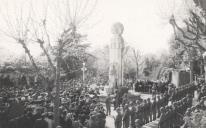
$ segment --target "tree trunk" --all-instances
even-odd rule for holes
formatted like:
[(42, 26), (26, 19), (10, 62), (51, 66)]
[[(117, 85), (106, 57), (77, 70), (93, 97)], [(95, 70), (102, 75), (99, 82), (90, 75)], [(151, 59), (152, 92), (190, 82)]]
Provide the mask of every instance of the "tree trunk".
[(30, 52), (28, 48), (24, 42), (25, 41), (21, 40), (19, 42), (22, 46), (24, 48), (25, 52), (28, 56), (32, 64), (37, 72), (38, 74), (39, 70), (33, 58), (33, 57)]
[(52, 62), (51, 58), (45, 48), (43, 44), (44, 43), (39, 42), (40, 44), (41, 49), (42, 49), (45, 54), (50, 65), (54, 73), (56, 72), (56, 69)]
[(138, 79), (139, 75), (139, 69), (137, 65), (136, 70), (136, 79)]
[(39, 69), (36, 64), (33, 57), (30, 52), (30, 51), (26, 45), (24, 41), (25, 40), (18, 40), (18, 41), (22, 46), (25, 51), (25, 52), (28, 56), (32, 64), (35, 69), (37, 74), (44, 80), (42, 81), (45, 81), (45, 77), (39, 72)]
[(136, 61), (136, 79), (138, 79), (139, 75), (139, 65), (137, 61), (137, 58)]

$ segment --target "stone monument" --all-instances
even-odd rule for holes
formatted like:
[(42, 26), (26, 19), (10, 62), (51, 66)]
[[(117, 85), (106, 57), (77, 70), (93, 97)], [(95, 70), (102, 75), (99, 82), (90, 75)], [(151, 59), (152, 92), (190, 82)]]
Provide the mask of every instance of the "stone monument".
[(123, 30), (124, 30), (124, 26), (120, 23), (118, 22), (114, 24), (113, 25), (111, 29), (113, 35), (111, 39), (111, 43), (109, 49), (110, 47), (109, 54), (110, 52), (109, 59), (109, 85), (111, 90), (110, 91), (112, 92), (119, 87), (123, 85), (123, 56), (124, 44), (124, 40), (122, 36)]

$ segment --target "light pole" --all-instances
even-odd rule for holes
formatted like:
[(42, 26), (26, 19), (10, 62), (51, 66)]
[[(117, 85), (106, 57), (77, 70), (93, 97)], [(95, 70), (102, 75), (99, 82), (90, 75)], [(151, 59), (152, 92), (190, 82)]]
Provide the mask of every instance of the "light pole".
[(84, 86), (85, 78), (85, 72), (87, 69), (85, 66), (85, 62), (83, 62), (83, 67), (81, 69), (83, 73), (83, 84)]

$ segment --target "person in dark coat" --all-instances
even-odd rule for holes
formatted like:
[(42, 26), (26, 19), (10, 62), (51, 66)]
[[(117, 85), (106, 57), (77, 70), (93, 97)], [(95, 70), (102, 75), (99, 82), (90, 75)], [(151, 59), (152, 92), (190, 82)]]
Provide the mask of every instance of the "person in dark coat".
[(32, 117), (32, 120), (33, 124), (34, 124), (36, 120), (41, 118), (42, 117), (41, 113), (41, 109), (39, 107), (38, 109), (37, 107), (36, 112)]
[(107, 97), (105, 102), (106, 104), (106, 115), (110, 115), (111, 113), (111, 98), (109, 94), (108, 97)]
[(63, 128), (72, 128), (73, 126), (72, 121), (72, 117), (71, 113), (68, 113), (66, 116), (65, 125), (64, 123)]
[(152, 111), (151, 107), (152, 109), (152, 104), (150, 98), (148, 98), (147, 101), (147, 105), (146, 110), (148, 118), (149, 118), (149, 122), (146, 123), (148, 123), (152, 121)]
[(106, 116), (103, 110), (102, 109), (99, 113), (98, 117), (99, 119), (99, 128), (105, 128), (106, 120)]
[(157, 103), (156, 101), (157, 105), (156, 103), (157, 111), (157, 116), (159, 119), (160, 115), (160, 108), (162, 104), (162, 99), (161, 101), (160, 96), (157, 96)]
[(114, 118), (115, 120), (115, 128), (121, 128), (122, 126), (122, 116), (120, 108), (118, 108), (116, 109), (117, 113), (116, 117)]
[(46, 115), (42, 114), (41, 118), (40, 118), (35, 121), (34, 128), (48, 128), (48, 124), (45, 120), (45, 116)]
[(130, 117), (129, 119), (130, 115), (130, 112), (128, 106), (129, 105), (125, 105), (125, 109), (123, 115), (123, 128), (128, 128), (129, 127)]
[(163, 107), (160, 109), (161, 113), (160, 120), (158, 124), (158, 128), (167, 128), (167, 124), (165, 123), (166, 117), (165, 109)]
[(145, 124), (149, 122), (148, 109), (147, 100), (144, 99), (143, 103), (141, 104), (141, 108), (142, 112), (141, 112), (143, 119), (143, 124)]
[(153, 118), (153, 120), (156, 120), (156, 114), (157, 110), (156, 106), (157, 102), (156, 101), (156, 97), (153, 97), (153, 101), (151, 105), (151, 110)]
[(98, 128), (98, 124), (96, 122), (96, 118), (95, 120), (96, 116), (95, 115), (91, 115), (89, 120), (88, 121), (88, 128)]
[(130, 117), (131, 117), (131, 127), (134, 128), (135, 128), (135, 119), (137, 119), (137, 112), (135, 106), (132, 106)]
[(11, 119), (9, 122), (9, 126), (7, 127), (12, 128), (18, 128), (19, 124), (18, 126), (18, 119), (20, 118), (13, 118), (15, 119)]
[(141, 121), (138, 119), (136, 119), (135, 122), (135, 127), (133, 128), (141, 128)]
[(18, 121), (19, 125), (19, 128), (32, 128), (33, 126), (33, 122), (31, 118), (32, 114), (33, 113), (27, 112), (26, 113), (26, 114), (20, 117)]

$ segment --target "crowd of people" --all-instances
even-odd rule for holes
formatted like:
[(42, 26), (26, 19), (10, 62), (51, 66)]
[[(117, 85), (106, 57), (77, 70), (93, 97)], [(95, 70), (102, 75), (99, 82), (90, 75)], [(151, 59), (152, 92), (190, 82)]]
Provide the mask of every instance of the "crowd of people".
[(135, 86), (135, 90), (136, 92), (149, 93), (163, 93), (167, 91), (168, 89), (168, 85), (171, 83), (168, 81), (159, 81), (143, 80), (137, 80), (134, 86)]
[[(160, 128), (174, 128), (179, 126), (184, 123), (183, 120), (183, 116), (188, 108), (192, 108), (192, 100), (194, 96), (194, 91), (199, 90), (199, 102), (206, 94), (206, 87), (201, 84), (198, 85), (190, 84), (177, 88), (173, 85), (169, 83), (157, 82), (152, 83), (148, 81), (143, 88), (139, 88), (138, 89), (146, 91), (146, 87), (151, 87), (148, 90), (153, 94), (151, 98), (143, 99), (139, 96), (135, 99), (130, 99), (130, 95), (128, 92), (129, 87), (125, 87), (120, 90), (116, 90), (114, 95), (108, 95), (105, 100), (106, 107), (106, 111), (102, 102), (100, 102), (98, 89), (87, 88), (87, 86), (82, 86), (81, 82), (77, 80), (71, 80), (73, 81), (63, 82), (60, 91), (59, 124), (58, 128), (105, 128), (106, 116), (111, 116), (111, 104), (114, 103), (114, 108), (118, 114), (114, 116), (113, 115), (115, 128), (140, 128), (144, 125), (160, 118), (159, 125)], [(2, 86), (0, 93), (0, 128), (56, 128), (54, 124), (54, 103), (55, 91), (49, 90), (46, 88), (38, 88), (38, 86), (34, 88), (30, 87), (31, 88), (24, 87), (22, 88)], [(142, 87), (143, 83), (134, 84)], [(152, 85), (152, 87), (146, 85)]]
[(24, 86), (28, 84), (28, 81), (27, 81), (29, 78), (30, 82), (29, 84), (34, 85), (34, 77), (30, 76), (23, 75), (21, 74), (22, 75), (15, 73), (11, 73), (3, 74), (5, 73), (0, 73), (0, 86), (8, 86), (12, 87), (10, 86), (20, 85)]
[(205, 117), (206, 119), (205, 110), (206, 112), (206, 107), (205, 103), (206, 99), (206, 94), (203, 95), (205, 96), (202, 95), (199, 102), (191, 107), (189, 108), (187, 108), (186, 112), (185, 112), (183, 120), (184, 120), (184, 123), (181, 128), (205, 128), (206, 126)]
[[(125, 93), (123, 97), (121, 102), (116, 109), (117, 113), (117, 117), (115, 119), (115, 128), (119, 128), (123, 125), (124, 128), (128, 128), (130, 124), (131, 128), (141, 128), (142, 126), (155, 120), (158, 118), (160, 118), (159, 128), (174, 128), (177, 126), (181, 127), (179, 126), (183, 123), (182, 121), (184, 113), (186, 109), (192, 106), (192, 100), (194, 96), (194, 92), (196, 89), (196, 85), (192, 84), (190, 84), (183, 86), (179, 88), (175, 88), (171, 83), (168, 87), (168, 91), (165, 92), (157, 95), (153, 95), (151, 99), (150, 98), (146, 99), (139, 98), (134, 101), (133, 101), (128, 97), (130, 97), (128, 93)], [(110, 114), (110, 110), (108, 106), (110, 106), (111, 105), (106, 105), (108, 110), (107, 111), (108, 114)], [(118, 100), (118, 95), (115, 95), (114, 100)], [(107, 101), (106, 104), (110, 104)], [(120, 111), (123, 110), (123, 112)], [(112, 98), (107, 98), (110, 99)]]
[[(2, 88), (0, 92), (0, 105), (1, 109), (0, 114), (0, 128), (54, 128), (54, 112), (53, 114), (54, 106), (54, 100), (55, 92), (51, 92), (51, 96), (47, 92), (47, 90), (39, 88), (38, 89), (28, 88), (24, 88), (8, 87), (6, 88)], [(59, 121), (60, 119), (59, 127), (64, 128), (80, 128), (85, 127), (92, 128), (104, 128), (106, 116), (104, 110), (103, 105), (99, 101), (98, 96), (96, 90), (92, 90), (84, 88), (80, 86), (72, 86), (72, 87), (61, 89), (60, 94), (61, 103), (59, 108), (60, 114)], [(79, 85), (78, 82), (74, 85)]]

